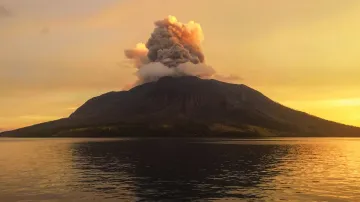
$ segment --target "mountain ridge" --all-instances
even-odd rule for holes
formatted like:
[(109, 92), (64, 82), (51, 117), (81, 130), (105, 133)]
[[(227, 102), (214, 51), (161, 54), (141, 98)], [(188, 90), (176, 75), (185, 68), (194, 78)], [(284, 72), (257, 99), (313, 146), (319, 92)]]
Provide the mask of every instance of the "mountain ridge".
[(186, 76), (184, 77), (164, 77), (155, 82), (147, 83), (133, 88), (127, 91), (111, 92), (90, 99), (67, 118), (3, 133), (2, 136), (18, 136), (22, 137), (35, 136), (58, 136), (62, 137), (103, 136), (230, 136), (234, 137), (295, 136), (318, 136), (341, 137), (346, 136), (353, 137), (360, 136), (360, 128), (330, 121), (286, 107), (272, 100), (261, 93), (243, 84), (231, 84), (211, 79), (207, 80), (194, 77)]

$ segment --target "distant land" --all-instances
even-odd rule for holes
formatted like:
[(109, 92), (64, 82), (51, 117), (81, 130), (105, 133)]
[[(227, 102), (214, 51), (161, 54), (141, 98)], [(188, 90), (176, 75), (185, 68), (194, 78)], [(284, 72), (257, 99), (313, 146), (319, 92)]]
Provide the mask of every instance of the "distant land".
[(190, 76), (182, 77), (164, 77), (155, 82), (148, 83), (135, 87), (128, 91), (112, 92), (93, 98), (88, 101), (67, 118), (40, 124), (11, 131), (0, 133), (4, 137), (161, 137), (258, 137), (360, 137), (360, 128), (332, 122), (298, 111), (291, 109), (273, 101), (259, 92), (245, 85), (231, 84), (213, 80), (202, 79)]

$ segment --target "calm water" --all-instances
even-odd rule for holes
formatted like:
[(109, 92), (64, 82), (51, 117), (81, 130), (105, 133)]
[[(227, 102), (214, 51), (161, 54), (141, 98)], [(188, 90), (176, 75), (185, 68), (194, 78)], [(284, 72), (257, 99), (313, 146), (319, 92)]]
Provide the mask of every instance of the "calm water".
[(0, 139), (0, 201), (6, 202), (21, 201), (152, 201), (181, 199), (181, 201), (224, 201), (228, 200), (249, 201), (360, 201), (360, 139), (313, 139), (234, 140), (188, 139), (169, 139), (165, 140), (155, 139), (138, 140), (130, 139)]

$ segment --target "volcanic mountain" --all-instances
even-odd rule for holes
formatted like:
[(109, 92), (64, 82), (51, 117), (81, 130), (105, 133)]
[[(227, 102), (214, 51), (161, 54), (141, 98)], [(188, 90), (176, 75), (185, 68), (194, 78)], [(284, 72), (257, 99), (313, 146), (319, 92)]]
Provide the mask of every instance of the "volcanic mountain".
[(155, 82), (148, 83), (135, 87), (129, 91), (111, 92), (91, 99), (73, 113), (70, 117), (8, 132), (2, 133), (2, 136), (37, 137), (51, 136), (62, 137), (77, 137), (142, 136), (204, 136), (208, 137), (212, 136), (253, 137), (276, 136), (360, 136), (360, 128), (348, 126), (329, 121), (301, 112), (288, 108), (271, 100), (259, 92), (244, 85), (231, 84), (213, 80), (207, 80), (189, 76), (182, 77), (164, 77)]

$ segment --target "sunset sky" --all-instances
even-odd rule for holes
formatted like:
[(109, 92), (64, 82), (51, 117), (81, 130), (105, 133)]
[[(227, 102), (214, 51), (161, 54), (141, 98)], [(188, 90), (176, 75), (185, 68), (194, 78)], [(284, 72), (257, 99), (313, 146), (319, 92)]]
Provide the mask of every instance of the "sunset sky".
[(130, 66), (123, 53), (124, 49), (133, 47), (139, 42), (146, 42), (154, 27), (153, 22), (172, 14), (184, 23), (193, 20), (201, 24), (205, 35), (203, 46), (207, 63), (222, 74), (236, 75), (242, 78), (234, 83), (243, 83), (260, 91), (270, 98), (287, 106), (331, 120), (353, 125), (360, 126), (360, 0), (239, 0), (183, 0), (179, 1), (159, 0), (0, 0), (0, 130), (7, 130), (65, 117), (90, 98), (111, 91), (118, 91), (135, 81), (135, 69)]

